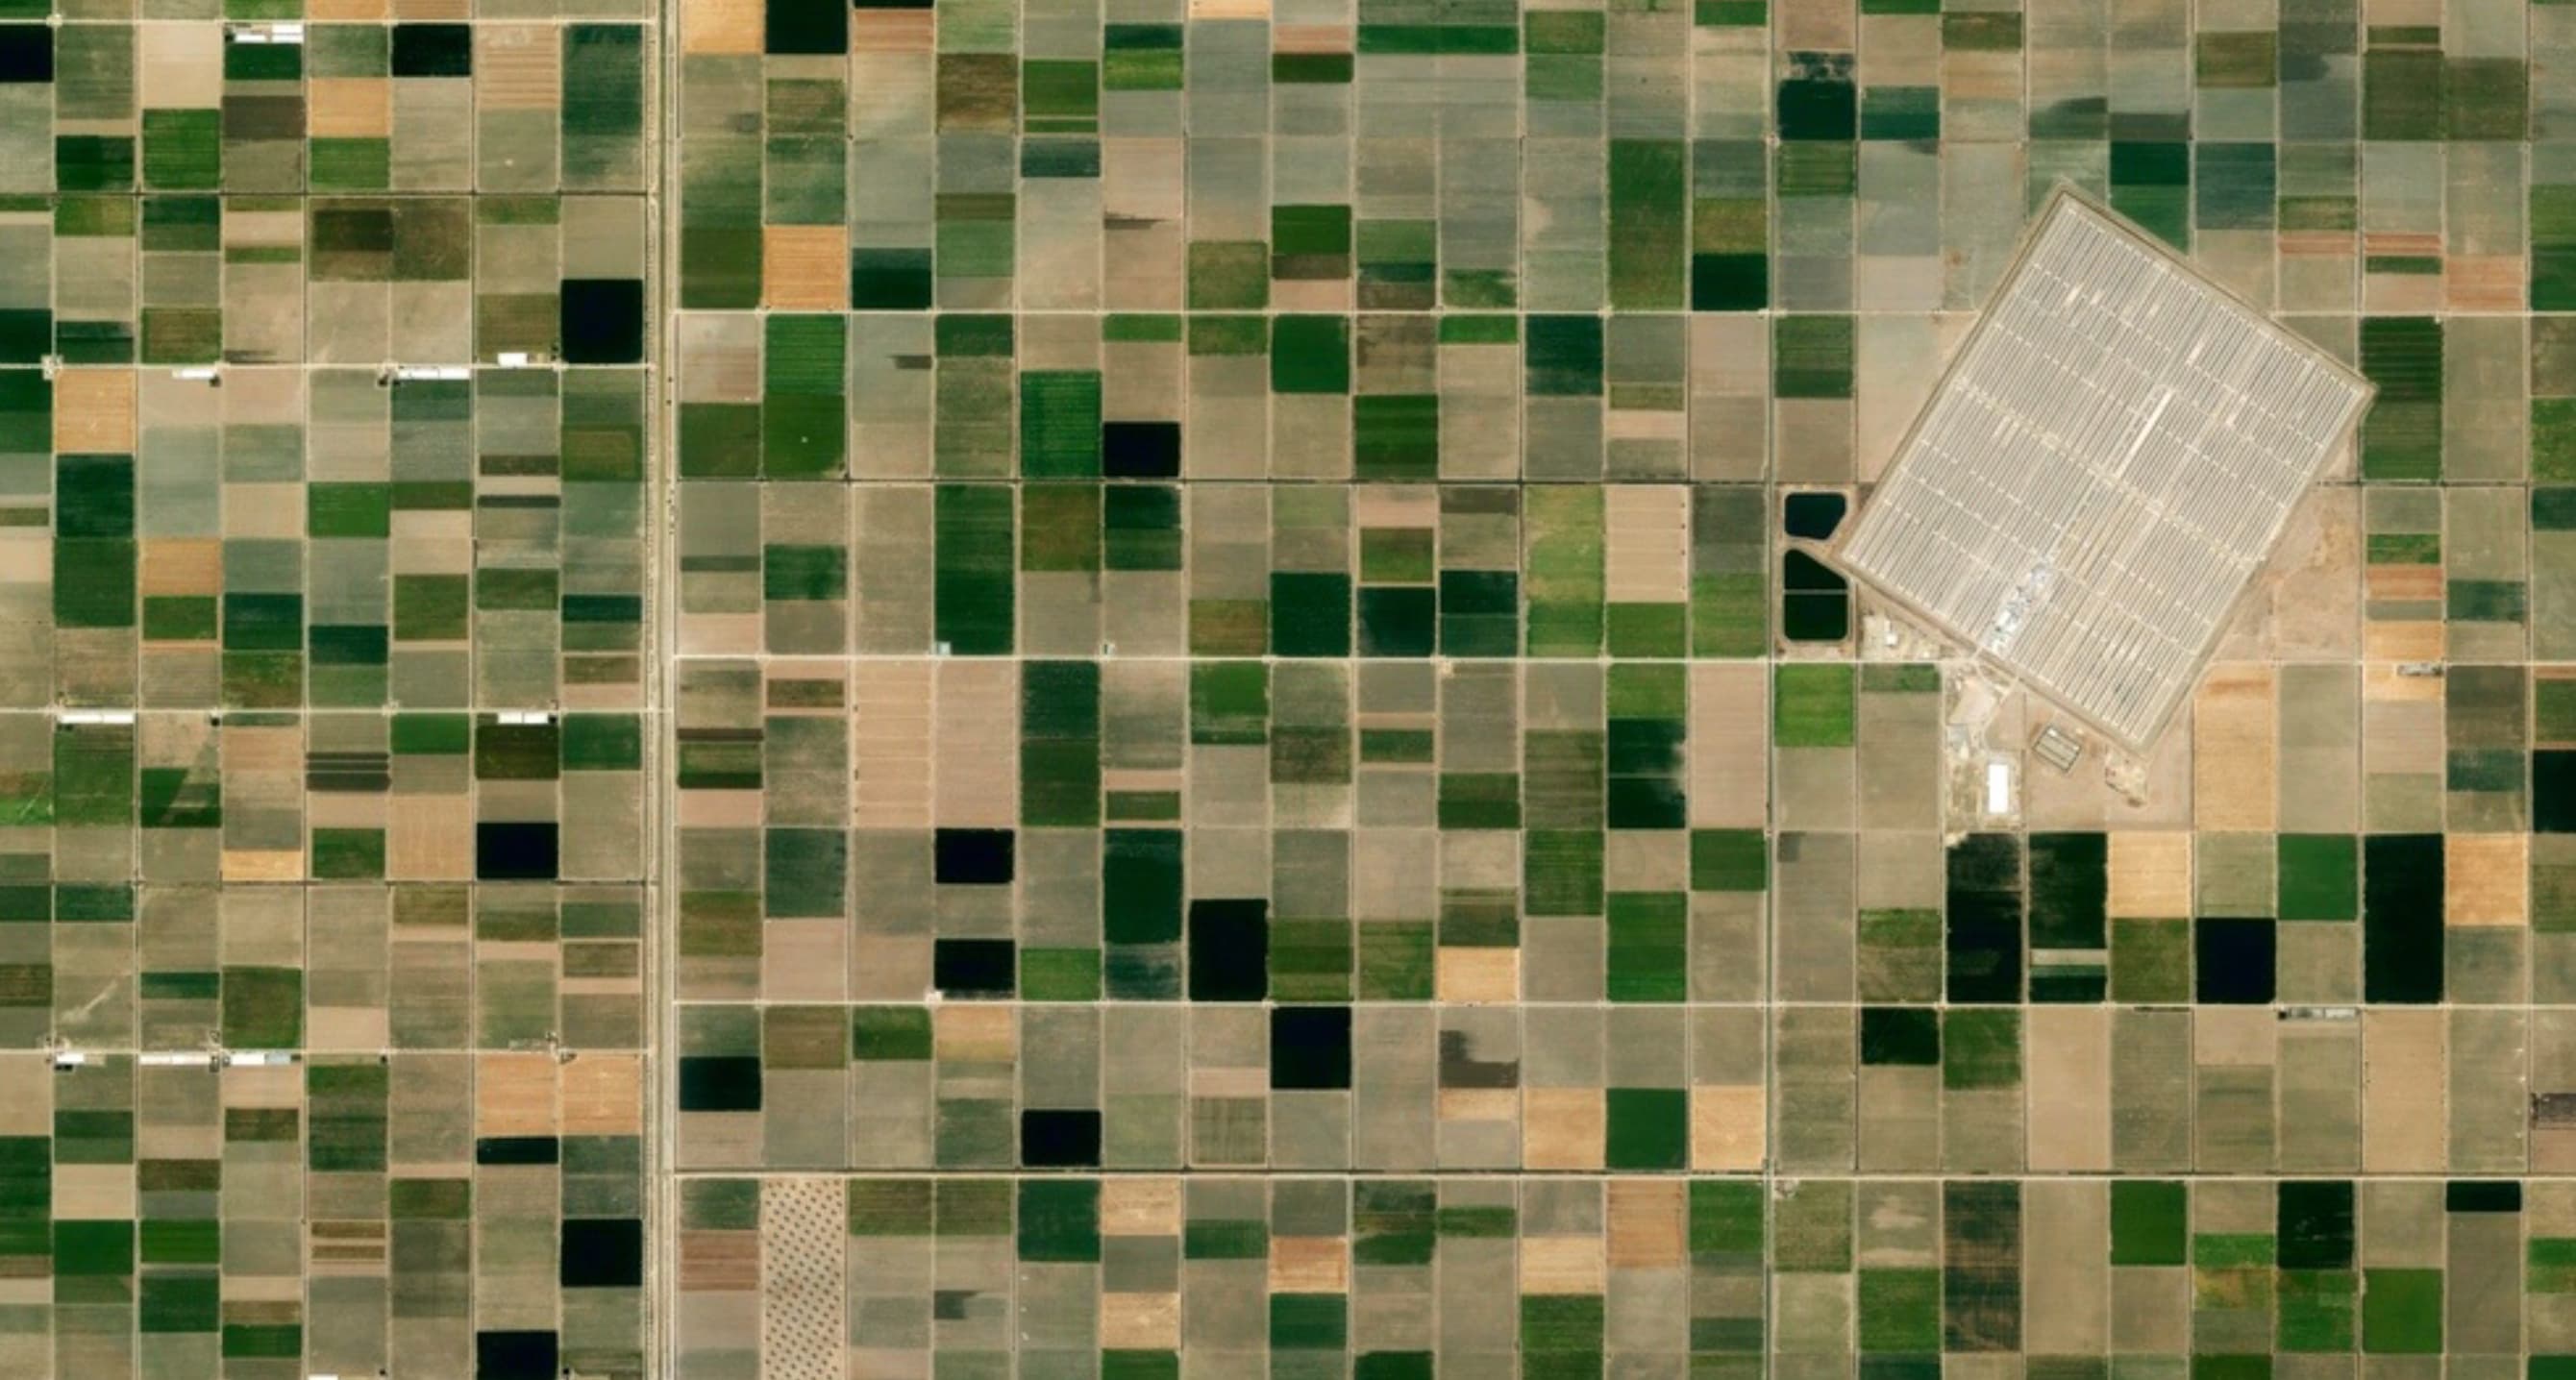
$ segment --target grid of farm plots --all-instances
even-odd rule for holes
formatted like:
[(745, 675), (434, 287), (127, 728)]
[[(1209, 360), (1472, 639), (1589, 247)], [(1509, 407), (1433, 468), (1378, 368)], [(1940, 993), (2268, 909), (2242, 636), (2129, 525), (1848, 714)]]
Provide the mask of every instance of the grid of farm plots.
[(59, 0), (0, 0), (0, 1375), (61, 1380), (647, 1375), (647, 1217), (649, 761), (659, 673), (645, 617), (652, 563), (647, 306), (658, 30), (650, 7), (630, 0)]
[[(2576, 7), (2497, 0), (2049, 0), (2027, 6), (1819, 0), (1560, 10), (1271, 0), (591, 5), (0, 1), (0, 1182), (0, 1369), (13, 1376), (1483, 1375), (2280, 1373), (2576, 1366), (2576, 681), (2576, 215)], [(2134, 806), (2023, 751), (2044, 712), (1918, 661), (1862, 660), (1850, 597), (1797, 546), (1883, 464), (2049, 186), (2082, 184), (2379, 385), (2356, 455), (2311, 502)], [(1988, 819), (1943, 765), (1954, 712), (2015, 766), (2018, 810)]]
[[(935, 9), (683, 0), (675, 20), (672, 644), (670, 1365), (689, 1376), (1063, 1376), (2304, 1375), (2576, 1368), (2576, 678), (2576, 539), (2576, 303), (2576, 8), (2502, 0), (1735, 3), (1549, 8), (1296, 0), (943, 0)], [(1859, 503), (2058, 179), (2084, 187), (2377, 384), (2378, 408), (2292, 530), (2134, 802), (2026, 751), (2045, 710), (1861, 641), (1854, 601), (1807, 548)], [(2016, 783), (2006, 816), (1981, 810), (1987, 757)]]

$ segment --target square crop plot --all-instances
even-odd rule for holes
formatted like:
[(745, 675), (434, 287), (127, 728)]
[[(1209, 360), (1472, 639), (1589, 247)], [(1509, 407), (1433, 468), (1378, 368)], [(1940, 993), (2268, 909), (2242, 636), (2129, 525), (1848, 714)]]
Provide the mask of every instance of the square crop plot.
[(2368, 404), (2372, 386), (2072, 194), (2057, 194), (1840, 552), (1847, 567), (2133, 749), (2151, 742), (2190, 689), (2240, 593), (2277, 544), (2293, 506)]

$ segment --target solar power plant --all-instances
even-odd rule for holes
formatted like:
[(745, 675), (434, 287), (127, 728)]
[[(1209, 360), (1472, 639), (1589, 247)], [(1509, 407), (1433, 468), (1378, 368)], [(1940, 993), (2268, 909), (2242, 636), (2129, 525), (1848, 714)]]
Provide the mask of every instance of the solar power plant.
[[(2576, 1380), (2576, 4), (2497, 0), (0, 0), (0, 1380)], [(1901, 516), (1957, 547), (1956, 580), (1851, 565)]]
[(2188, 267), (2070, 196), (2058, 196), (1933, 399), (1843, 552), (1850, 567), (2133, 747), (2143, 746), (2189, 690), (2238, 595), (2271, 552), (2294, 506), (2367, 404), (2369, 382), (2235, 301)]

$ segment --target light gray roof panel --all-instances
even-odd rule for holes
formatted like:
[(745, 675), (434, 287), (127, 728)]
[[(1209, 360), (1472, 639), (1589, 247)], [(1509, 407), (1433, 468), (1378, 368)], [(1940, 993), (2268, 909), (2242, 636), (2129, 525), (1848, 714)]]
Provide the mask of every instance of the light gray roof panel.
[(2192, 687), (2238, 596), (2272, 552), (2297, 501), (2369, 403), (2369, 384), (2080, 198), (2055, 196), (1839, 552), (1843, 564), (2127, 745), (2144, 747)]

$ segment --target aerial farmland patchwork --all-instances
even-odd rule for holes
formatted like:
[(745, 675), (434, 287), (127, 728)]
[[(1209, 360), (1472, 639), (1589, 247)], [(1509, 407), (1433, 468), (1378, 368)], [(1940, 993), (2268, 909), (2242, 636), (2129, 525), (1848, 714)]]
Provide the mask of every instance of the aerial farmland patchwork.
[(2572, 1380), (2576, 1340), (2576, 3), (2461, 0), (0, 0), (0, 1376), (54, 1379), (1749, 1380)]

